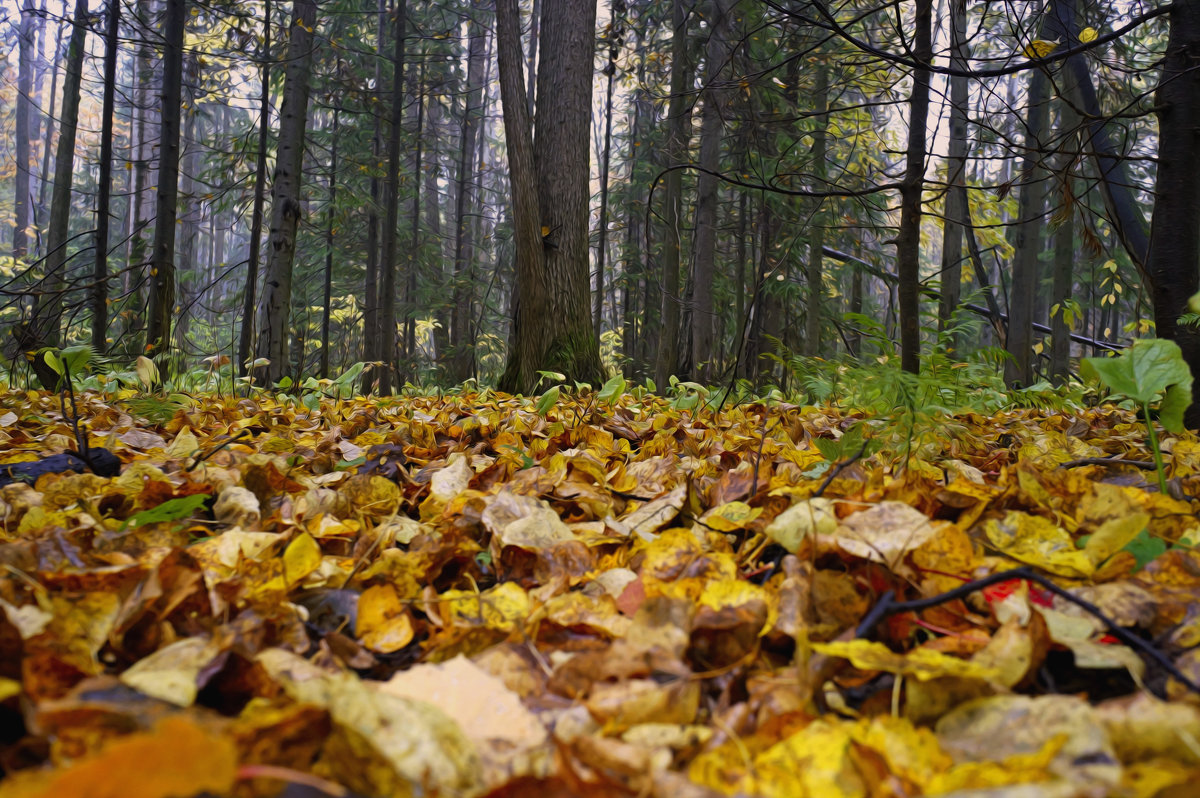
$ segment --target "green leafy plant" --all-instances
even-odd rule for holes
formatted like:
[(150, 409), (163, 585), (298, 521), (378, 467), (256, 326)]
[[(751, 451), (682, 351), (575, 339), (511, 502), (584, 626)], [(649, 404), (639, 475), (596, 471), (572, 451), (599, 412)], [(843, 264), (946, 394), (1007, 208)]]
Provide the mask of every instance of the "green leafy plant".
[(148, 524), (180, 520), (188, 517), (204, 506), (205, 502), (210, 499), (210, 495), (201, 493), (167, 500), (153, 508), (137, 512), (128, 518), (122, 527), (122, 531), (130, 527), (138, 527)]
[(1178, 344), (1164, 339), (1140, 339), (1119, 356), (1085, 358), (1081, 364), (1082, 377), (1099, 380), (1114, 394), (1130, 400), (1140, 407), (1145, 422), (1157, 472), (1160, 491), (1166, 493), (1165, 471), (1157, 433), (1150, 415), (1150, 404), (1158, 400), (1158, 418), (1164, 429), (1178, 434), (1184, 432), (1183, 415), (1192, 398), (1191, 390), (1193, 379)]

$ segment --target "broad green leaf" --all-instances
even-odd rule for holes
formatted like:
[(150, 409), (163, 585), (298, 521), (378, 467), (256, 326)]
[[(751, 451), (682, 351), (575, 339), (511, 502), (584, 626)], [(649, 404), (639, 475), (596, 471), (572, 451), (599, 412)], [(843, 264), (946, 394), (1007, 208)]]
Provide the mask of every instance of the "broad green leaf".
[(1136, 561), (1135, 571), (1141, 570), (1150, 562), (1166, 551), (1168, 547), (1163, 540), (1150, 534), (1148, 530), (1144, 529), (1122, 549), (1133, 555)]
[(1183, 417), (1185, 412), (1192, 400), (1192, 391), (1183, 384), (1178, 383), (1168, 387), (1159, 406), (1159, 420), (1163, 427), (1173, 433), (1180, 434), (1185, 431)]
[[(1190, 395), (1192, 376), (1177, 344), (1165, 339), (1143, 339), (1135, 341), (1131, 347), (1118, 357), (1102, 358), (1085, 358), (1081, 365), (1081, 373), (1085, 378), (1096, 377), (1114, 392), (1140, 403), (1151, 402), (1173, 386), (1178, 386)], [(1172, 398), (1169, 409), (1174, 410), (1174, 403), (1181, 401), (1179, 396)]]
[(607, 402), (611, 402), (626, 392), (627, 383), (623, 376), (618, 374), (610, 379), (605, 383), (597, 397), (598, 401)]
[(555, 386), (544, 393), (540, 398), (535, 407), (535, 411), (540, 415), (545, 416), (550, 409), (557, 403), (560, 393), (560, 386)]
[(151, 509), (141, 511), (131, 516), (125, 523), (125, 527), (139, 527), (147, 524), (179, 520), (190, 516), (202, 507), (206, 501), (210, 498), (210, 494), (193, 494), (188, 496), (168, 500)]
[(78, 345), (62, 349), (58, 354), (59, 358), (70, 375), (78, 375), (85, 371), (91, 360), (92, 350), (89, 345)]
[(62, 376), (64, 372), (62, 363), (53, 351), (48, 350), (44, 352), (44, 358), (48, 366), (58, 374)]

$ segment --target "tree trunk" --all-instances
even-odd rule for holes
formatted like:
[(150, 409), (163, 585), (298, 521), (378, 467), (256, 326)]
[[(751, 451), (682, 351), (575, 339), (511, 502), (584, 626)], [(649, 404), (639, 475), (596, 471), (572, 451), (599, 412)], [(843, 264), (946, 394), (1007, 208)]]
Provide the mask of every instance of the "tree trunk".
[(329, 193), (326, 223), (326, 252), (323, 293), (323, 306), (321, 324), (321, 352), (319, 370), (319, 377), (329, 378), (330, 319), (331, 312), (334, 239), (334, 217), (337, 195), (338, 141), (340, 108), (335, 107), (332, 127), (329, 181)]
[(183, 52), (187, 0), (167, 0), (164, 27), (164, 46), (161, 100), (162, 117), (160, 133), (159, 162), (156, 191), (156, 209), (150, 280), (150, 298), (145, 338), (144, 351), (152, 357), (166, 352), (170, 345), (170, 333), (175, 301), (175, 247), (178, 191)]
[(20, 25), (18, 33), (18, 79), (15, 115), (15, 150), (16, 166), (14, 178), (14, 210), (15, 222), (12, 253), (15, 260), (22, 261), (28, 252), (28, 229), (30, 225), (30, 168), (31, 154), (30, 149), (31, 135), (30, 122), (31, 98), (33, 90), (34, 24), (34, 8), (32, 0), (25, 0), (21, 10)]
[[(963, 223), (967, 210), (964, 206), (965, 192), (957, 190), (961, 186), (965, 186), (967, 150), (967, 128), (968, 92), (967, 77), (959, 75), (949, 76), (949, 108), (947, 166), (947, 187), (944, 203), (944, 224), (940, 275), (941, 290), (938, 319), (939, 333), (945, 333), (959, 304), (961, 295), (963, 250)], [(956, 69), (967, 69), (970, 55), (966, 26), (966, 0), (949, 0), (951, 47), (950, 65)], [(949, 333), (944, 343), (949, 353), (957, 355), (960, 344), (956, 333)]]
[[(498, 10), (498, 32), (503, 29), (511, 39), (499, 44), (502, 96), (514, 197), (514, 218), (518, 233), (515, 313), (507, 364), (498, 387), (517, 394), (535, 390), (538, 370), (562, 371), (568, 381), (603, 382), (598, 343), (592, 332), (589, 310), (589, 238), (588, 231), (589, 129), (596, 6), (594, 0), (543, 0), (536, 107), (539, 123), (531, 153), (514, 156), (513, 136), (522, 150), (528, 134), (527, 108), (516, 90), (521, 82), (518, 17), (513, 0), (503, 0), (504, 10)], [(537, 209), (528, 208), (530, 180), (536, 180)]]
[[(811, 358), (821, 354), (821, 309), (824, 303), (823, 262), (825, 219), (821, 213), (822, 199), (816, 199), (808, 225), (808, 254), (805, 271), (807, 287), (807, 298), (805, 334), (802, 352)], [(829, 84), (828, 65), (823, 62), (816, 69), (813, 105), (816, 126), (813, 131), (812, 164), (811, 172), (818, 188), (825, 189), (827, 146)]]
[(537, 59), (539, 40), (539, 26), (542, 13), (541, 8), (542, 0), (532, 0), (530, 31), (526, 61), (526, 102), (531, 125), (535, 114), (536, 81), (538, 68)]
[(264, 0), (264, 40), (259, 54), (260, 62), (260, 112), (254, 194), (247, 266), (247, 279), (243, 296), (243, 310), (238, 349), (238, 373), (244, 377), (248, 371), (253, 334), (256, 318), (257, 282), (258, 282), (263, 213), (265, 203), (267, 151), (270, 111), (270, 54), (272, 27), (272, 0)]
[(389, 127), (388, 156), (384, 190), (386, 198), (383, 225), (379, 288), (381, 296), (379, 304), (380, 312), (378, 323), (379, 359), (384, 364), (379, 373), (379, 394), (390, 394), (397, 374), (397, 312), (396, 293), (398, 265), (397, 246), (397, 231), (399, 216), (399, 166), (405, 90), (403, 78), (407, 2), (399, 0), (395, 12), (391, 115)]
[(405, 294), (405, 332), (403, 348), (406, 354), (406, 360), (401, 378), (416, 381), (419, 372), (418, 351), (416, 337), (418, 275), (423, 265), (421, 257), (422, 240), (420, 226), (422, 214), (422, 190), (421, 181), (424, 167), (425, 137), (426, 54), (422, 51), (419, 55), (421, 65), (413, 91), (416, 101), (415, 150), (413, 160), (413, 185), (408, 254), (407, 282)]
[(1044, 179), (1040, 166), (1042, 139), (1048, 124), (1049, 108), (1047, 94), (1048, 81), (1045, 73), (1038, 68), (1031, 72), (1026, 115), (1024, 143), (1025, 154), (1020, 174), (1020, 194), (1014, 258), (1008, 312), (1007, 350), (1011, 356), (1005, 363), (1005, 381), (1011, 387), (1027, 387), (1033, 383), (1032, 344), (1035, 291), (1039, 276), (1038, 256), (1042, 247), (1040, 231), (1044, 221), (1045, 196)]
[[(144, 41), (136, 50), (131, 68), (135, 76), (133, 96), (133, 122), (137, 124), (134, 139), (133, 191), (130, 201), (133, 208), (130, 218), (128, 259), (123, 288), (127, 291), (126, 308), (136, 308), (137, 312), (125, 311), (121, 337), (130, 343), (140, 342), (144, 325), (144, 314), (140, 312), (145, 294), (142, 287), (148, 276), (150, 258), (147, 253), (152, 233), (150, 222), (154, 214), (155, 199), (151, 191), (151, 171), (154, 143), (157, 138), (156, 124), (151, 120), (151, 107), (157, 105), (152, 99), (154, 80), (154, 65), (158, 59), (150, 42)], [(141, 20), (148, 21), (154, 17), (154, 0), (139, 0), (135, 15)], [(129, 343), (121, 348), (131, 355)]]
[[(379, 380), (380, 363), (382, 359), (378, 334), (380, 291), (379, 206), (381, 183), (373, 167), (370, 180), (370, 200), (367, 213), (366, 246), (363, 312), (363, 340), (362, 361), (373, 364), (364, 370), (362, 376), (362, 393), (369, 393), (374, 390)], [(373, 116), (372, 165), (379, 165), (383, 150), (381, 117), (377, 112)], [(378, 0), (377, 11), (377, 50), (382, 54), (386, 41), (387, 21), (385, 0)], [(375, 58), (374, 85), (377, 89), (382, 86), (382, 59)]]
[(618, 50), (616, 40), (618, 21), (614, 18), (616, 11), (616, 3), (612, 3), (610, 12), (608, 60), (604, 70), (606, 77), (605, 128), (600, 185), (599, 231), (597, 253), (596, 285), (593, 297), (593, 328), (595, 337), (599, 340), (601, 333), (606, 261), (608, 238), (608, 215), (609, 179), (612, 143), (612, 122), (614, 82)]
[[(682, 195), (682, 170), (674, 169), (664, 179), (663, 202), (666, 225), (661, 257), (662, 271), (662, 287), (660, 327), (656, 332), (658, 346), (655, 370), (656, 386), (665, 386), (677, 367), (680, 318), (679, 274), (681, 257)], [(690, 103), (686, 95), (688, 78), (687, 61), (687, 22), (689, 15), (684, 0), (674, 0), (668, 115), (667, 150), (668, 166), (676, 166), (686, 162), (689, 143)]]
[[(63, 34), (63, 25), (58, 25), (54, 49), (54, 61), (51, 67), (52, 76), (49, 94), (50, 100), (43, 140), (42, 166), (39, 175), (38, 198), (34, 208), (34, 227), (45, 217), (47, 187), (52, 183), (47, 178), (51, 172), (51, 161), (54, 150), (51, 144), (54, 140), (55, 121), (62, 114), (56, 108), (59, 68), (62, 51), (61, 42)], [(44, 252), (39, 251), (39, 255), (44, 255)]]
[[(41, 280), (30, 326), (20, 336), (26, 350), (59, 345), (60, 327), (65, 295), (65, 281), (74, 160), (82, 70), (86, 41), (88, 10), (87, 0), (77, 0), (66, 62), (60, 129), (55, 166), (54, 186), (48, 227), (45, 277)], [(31, 363), (33, 371), (46, 390), (57, 390), (60, 377), (47, 363), (44, 354), (38, 354)]]
[(709, 33), (705, 56), (706, 61), (701, 122), (699, 163), (701, 170), (697, 176), (695, 223), (693, 289), (690, 339), (692, 364), (695, 379), (703, 383), (711, 382), (713, 375), (714, 306), (713, 293), (718, 197), (718, 181), (716, 174), (720, 169), (720, 150), (722, 134), (722, 108), (727, 94), (718, 87), (721, 72), (726, 65), (730, 52), (730, 18), (734, 4), (731, 0), (711, 0), (706, 14)]
[[(906, 164), (901, 190), (901, 221), (896, 239), (898, 283), (898, 300), (900, 315), (901, 366), (905, 371), (916, 374), (920, 369), (920, 325), (919, 308), (921, 203), (927, 147), (926, 134), (930, 89), (930, 71), (924, 67), (913, 71), (913, 85), (910, 93)], [(918, 64), (928, 64), (932, 57), (931, 33), (932, 13), (932, 0), (916, 0), (913, 57)]]
[(512, 328), (508, 368), (501, 380), (501, 388), (515, 392), (534, 390), (537, 366), (544, 350), (532, 333), (539, 321), (535, 313), (549, 302), (547, 286), (542, 282), (546, 269), (538, 201), (538, 190), (531, 117), (527, 103), (521, 65), (520, 34), (521, 28), (517, 0), (496, 0), (497, 55), (506, 146), (509, 164), (509, 177), (516, 252)]
[(92, 316), (92, 347), (100, 354), (107, 349), (108, 310), (108, 270), (107, 266), (110, 218), (111, 175), (113, 140), (113, 119), (115, 100), (115, 83), (118, 53), (117, 49), (120, 20), (120, 0), (109, 0), (106, 36), (99, 173), (96, 212), (95, 256), (91, 292)]
[(450, 381), (458, 384), (473, 375), (475, 362), (472, 335), (473, 255), (472, 220), (476, 213), (475, 149), (482, 119), (486, 41), (486, 31), (482, 17), (486, 9), (485, 0), (474, 0), (469, 28), (467, 86), (461, 128), (455, 217), (456, 221), (453, 301), (451, 323), (451, 356)]
[[(1101, 108), (1086, 56), (1081, 52), (1066, 58), (1063, 71), (1070, 77), (1067, 83), (1073, 104), (1081, 110), (1088, 123), (1087, 147), (1092, 153), (1108, 217), (1119, 240), (1139, 270), (1148, 289), (1154, 292), (1151, 276), (1146, 265), (1149, 242), (1146, 223), (1141, 210), (1141, 203), (1126, 172), (1124, 156), (1117, 152), (1109, 115)], [(1075, 0), (1054, 0), (1051, 13), (1046, 16), (1042, 34), (1043, 39), (1058, 39), (1064, 42), (1078, 42), (1080, 33)]]
[(1200, 0), (1179, 0), (1170, 14), (1170, 34), (1156, 97), (1159, 122), (1158, 170), (1155, 191), (1156, 198), (1146, 268), (1152, 287), (1157, 336), (1176, 341), (1193, 375), (1193, 401), (1185, 415), (1185, 423), (1193, 430), (1200, 429), (1200, 328), (1178, 324), (1178, 317), (1186, 311), (1188, 299), (1200, 291), (1200, 205), (1200, 89), (1200, 75), (1195, 65), (1200, 57)]
[(269, 245), (258, 327), (256, 358), (266, 358), (270, 364), (255, 372), (260, 384), (278, 382), (288, 367), (288, 339), (292, 274), (297, 230), (301, 208), (300, 195), (312, 56), (312, 44), (317, 8), (314, 0), (295, 0), (290, 31), (280, 122), (277, 159), (272, 188), (272, 215), (268, 241)]
[[(1071, 296), (1075, 262), (1073, 190), (1070, 168), (1074, 160), (1073, 150), (1077, 147), (1078, 136), (1070, 135), (1064, 139), (1057, 170), (1061, 187), (1063, 216), (1055, 232), (1053, 283), (1051, 299), (1052, 307), (1051, 330), (1050, 374), (1055, 385), (1064, 385), (1069, 378), (1070, 326), (1067, 321), (1067, 303)], [(1063, 117), (1067, 116), (1067, 108), (1064, 103), (1059, 110)], [(1065, 121), (1061, 127), (1068, 128)]]

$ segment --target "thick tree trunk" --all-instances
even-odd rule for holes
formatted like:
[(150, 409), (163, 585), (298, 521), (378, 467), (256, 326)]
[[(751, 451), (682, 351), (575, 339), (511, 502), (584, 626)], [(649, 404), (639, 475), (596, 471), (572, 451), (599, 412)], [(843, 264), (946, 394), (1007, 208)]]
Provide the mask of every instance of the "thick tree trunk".
[(482, 119), (486, 41), (487, 32), (482, 18), (487, 6), (486, 0), (474, 0), (469, 28), (467, 86), (461, 127), (455, 218), (454, 285), (451, 324), (451, 382), (458, 383), (471, 377), (475, 367), (474, 344), (472, 337), (473, 256), (472, 223), (476, 213), (475, 149)]
[[(904, 370), (914, 374), (920, 371), (920, 320), (919, 316), (920, 268), (920, 230), (925, 164), (927, 148), (926, 135), (930, 90), (930, 71), (919, 67), (914, 72), (909, 107), (906, 166), (901, 188), (901, 219), (896, 241), (900, 321), (901, 365)], [(916, 0), (913, 58), (917, 63), (928, 64), (932, 57), (931, 33), (932, 19), (932, 0)]]
[(280, 123), (277, 158), (272, 190), (272, 212), (263, 293), (259, 309), (258, 334), (255, 358), (266, 358), (270, 364), (255, 372), (260, 384), (277, 382), (288, 370), (288, 340), (292, 276), (297, 230), (301, 208), (300, 195), (312, 56), (312, 45), (317, 9), (315, 0), (295, 0), (290, 31)]
[(243, 376), (247, 374), (256, 318), (256, 307), (263, 214), (265, 200), (267, 151), (270, 111), (270, 52), (272, 28), (272, 0), (264, 0), (264, 30), (263, 46), (259, 53), (260, 65), (260, 111), (254, 195), (247, 265), (247, 278), (243, 296), (243, 310), (238, 349), (238, 373)]
[(1158, 170), (1155, 191), (1156, 198), (1146, 268), (1152, 286), (1157, 336), (1176, 341), (1193, 375), (1193, 402), (1186, 412), (1185, 423), (1193, 430), (1200, 429), (1200, 328), (1178, 324), (1178, 317), (1185, 312), (1188, 300), (1200, 290), (1200, 199), (1200, 83), (1200, 72), (1195, 68), (1200, 56), (1200, 0), (1177, 0), (1170, 15), (1170, 33), (1157, 95), (1159, 126)]
[(379, 358), (384, 364), (379, 373), (379, 393), (390, 394), (397, 379), (397, 275), (399, 268), (397, 249), (399, 210), (399, 170), (405, 87), (403, 77), (407, 14), (407, 0), (399, 0), (395, 12), (391, 115), (389, 127), (388, 156), (385, 184), (386, 203), (383, 223), (379, 289), (380, 293), (378, 328)]
[(1043, 137), (1048, 125), (1049, 112), (1047, 75), (1041, 70), (1036, 68), (1031, 73), (1026, 114), (1024, 145), (1025, 153), (1020, 174), (1020, 191), (1011, 287), (1009, 295), (1007, 347), (1010, 357), (1005, 363), (1005, 381), (1011, 387), (1028, 387), (1033, 381), (1032, 346), (1035, 293), (1040, 271), (1038, 257), (1042, 247), (1041, 229), (1044, 224), (1045, 200), (1044, 170), (1040, 168)]
[[(660, 259), (662, 270), (661, 282), (662, 288), (660, 326), (655, 332), (658, 346), (655, 370), (655, 383), (664, 387), (678, 366), (678, 344), (680, 329), (680, 278), (682, 210), (682, 171), (676, 168), (665, 177), (663, 193), (665, 232)], [(688, 78), (687, 59), (687, 23), (689, 15), (684, 0), (674, 0), (668, 115), (667, 150), (668, 166), (678, 166), (687, 160), (690, 123), (690, 100), (686, 95)]]
[(703, 383), (711, 382), (713, 375), (714, 310), (713, 293), (718, 197), (718, 180), (715, 173), (720, 171), (720, 150), (722, 134), (722, 107), (727, 95), (719, 86), (720, 76), (729, 58), (730, 47), (731, 14), (735, 4), (729, 0), (710, 0), (706, 15), (709, 33), (705, 56), (706, 61), (701, 122), (699, 163), (702, 169), (697, 176), (697, 195), (695, 216), (694, 263), (691, 326), (691, 357), (695, 379)]
[[(60, 130), (55, 165), (54, 187), (48, 226), (45, 276), (39, 284), (31, 323), (21, 336), (23, 345), (27, 350), (59, 345), (64, 297), (73, 173), (82, 69), (86, 43), (88, 12), (88, 0), (77, 0), (66, 62)], [(60, 377), (47, 363), (42, 353), (32, 360), (32, 369), (45, 389), (56, 391)]]
[(156, 193), (156, 211), (151, 265), (150, 296), (144, 351), (152, 356), (164, 353), (170, 348), (170, 334), (175, 302), (175, 246), (178, 194), (180, 132), (181, 114), (183, 50), (187, 0), (167, 0), (164, 27), (164, 51), (162, 65), (161, 103), (162, 113)]
[(542, 238), (531, 118), (526, 100), (522, 70), (521, 27), (517, 0), (496, 0), (497, 53), (512, 206), (516, 254), (512, 328), (508, 367), (501, 381), (501, 388), (515, 392), (533, 390), (538, 366), (543, 350), (532, 329), (538, 325), (537, 310), (548, 304), (547, 287), (542, 281), (545, 274), (545, 255)]
[[(569, 380), (600, 384), (604, 377), (589, 312), (589, 128), (596, 0), (543, 0), (536, 104), (538, 119), (537, 135), (527, 164), (523, 155), (514, 160), (513, 141), (509, 141), (510, 175), (513, 183), (515, 220), (518, 232), (515, 312), (507, 365), (499, 384), (502, 390), (527, 393), (535, 390), (538, 370), (561, 371)], [(503, 0), (506, 9), (497, 13), (511, 41), (499, 44), (506, 137), (527, 138), (527, 108), (516, 109), (523, 101), (513, 89), (520, 85), (518, 18), (511, 0)], [(530, 175), (536, 175), (537, 211), (527, 208)], [(532, 243), (528, 237), (536, 232), (540, 240)], [(529, 250), (541, 248), (540, 259)]]

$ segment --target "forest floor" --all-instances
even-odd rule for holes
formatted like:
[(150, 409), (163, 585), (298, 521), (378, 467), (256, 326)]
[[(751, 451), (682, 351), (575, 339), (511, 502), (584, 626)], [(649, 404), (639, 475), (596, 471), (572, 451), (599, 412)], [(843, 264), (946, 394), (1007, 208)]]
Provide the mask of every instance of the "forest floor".
[[(1075, 413), (964, 414), (911, 425), (877, 424), (836, 408), (757, 404), (687, 411), (650, 396), (558, 396), (555, 403), (485, 393), (303, 403), (270, 396), (133, 399), (80, 395), (77, 414), (91, 441), (121, 459), (121, 474), (43, 473), (0, 489), (0, 795), (147, 798), (200, 795), (671, 796), (969, 796), (1144, 796), (1189, 794), (1200, 772), (1200, 446), (1194, 435), (1163, 437), (1167, 493), (1161, 493), (1141, 421), (1113, 405)], [(0, 393), (0, 469), (75, 449), (76, 433), (58, 395)]]

